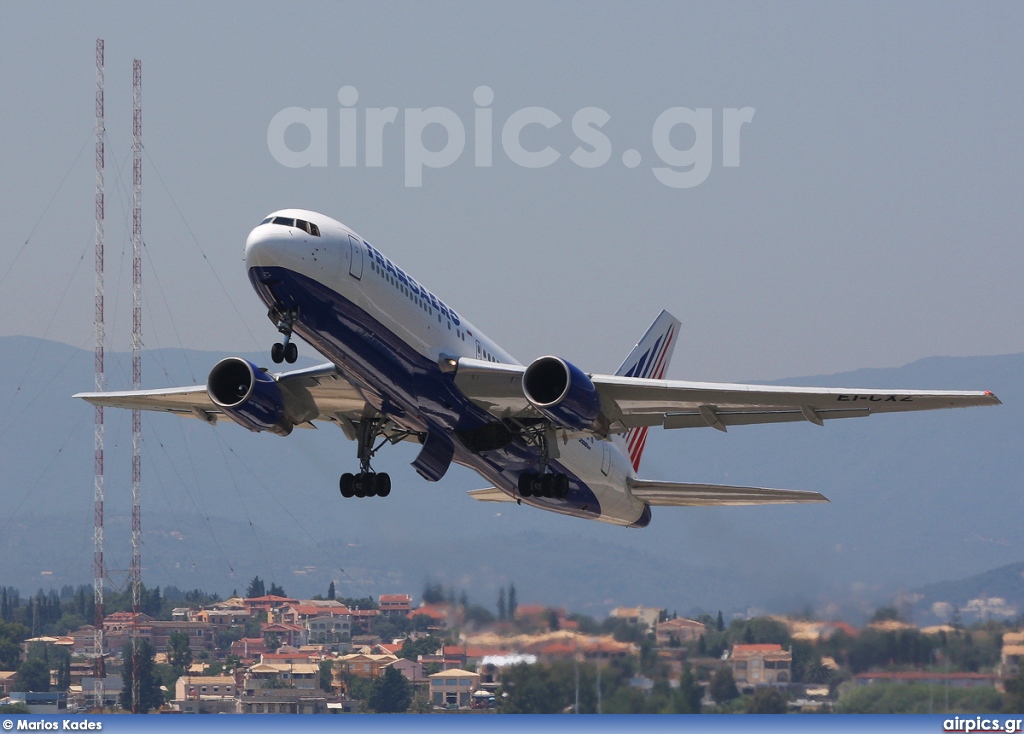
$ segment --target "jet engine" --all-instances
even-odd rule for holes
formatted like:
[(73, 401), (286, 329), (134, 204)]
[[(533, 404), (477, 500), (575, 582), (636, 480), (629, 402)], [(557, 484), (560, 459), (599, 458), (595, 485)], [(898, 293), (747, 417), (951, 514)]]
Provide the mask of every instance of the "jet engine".
[(585, 373), (564, 359), (552, 356), (544, 356), (535, 360), (526, 368), (522, 382), (524, 395), (529, 402), (559, 427), (578, 430), (590, 427), (600, 415), (600, 398), (595, 386)]
[(268, 431), (285, 437), (292, 431), (293, 425), (286, 414), (284, 394), (274, 378), (247, 360), (237, 357), (230, 357), (222, 360), (214, 366), (208, 377), (207, 392), (212, 401), (228, 416), (237, 423), (252, 431)]

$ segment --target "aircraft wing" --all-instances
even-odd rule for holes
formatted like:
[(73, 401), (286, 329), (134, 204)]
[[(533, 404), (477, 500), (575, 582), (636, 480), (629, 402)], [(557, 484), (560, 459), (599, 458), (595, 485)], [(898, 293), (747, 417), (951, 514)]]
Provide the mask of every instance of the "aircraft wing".
[(807, 491), (671, 482), (652, 480), (628, 479), (628, 485), (633, 496), (651, 506), (726, 506), (828, 502), (827, 498), (816, 492)]
[[(710, 427), (725, 431), (728, 426), (797, 421), (808, 421), (822, 426), (824, 420), (867, 416), (871, 414), (1000, 404), (998, 398), (989, 391), (938, 391), (800, 387), (645, 379), (611, 375), (590, 375), (600, 395), (602, 412), (607, 420), (609, 433), (621, 433), (640, 426), (661, 426), (665, 428)], [(525, 367), (464, 358), (459, 360), (455, 383), (470, 399), (499, 418), (537, 416), (523, 394), (522, 379)]]
[[(308, 420), (325, 420), (338, 422), (342, 417), (354, 422), (363, 415), (366, 402), (356, 389), (345, 379), (333, 364), (327, 364), (281, 373), (275, 376), (287, 399), (295, 405), (300, 406)], [(214, 424), (223, 411), (210, 399), (205, 384), (187, 387), (132, 391), (92, 392), (79, 393), (73, 396), (96, 405), (123, 408), (168, 412), (202, 419)]]

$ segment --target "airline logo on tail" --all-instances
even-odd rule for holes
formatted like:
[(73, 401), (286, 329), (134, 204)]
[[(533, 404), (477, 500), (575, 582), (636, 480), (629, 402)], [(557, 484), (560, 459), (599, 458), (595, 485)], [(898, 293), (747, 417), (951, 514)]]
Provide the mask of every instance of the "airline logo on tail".
[[(641, 378), (663, 379), (671, 359), (680, 322), (664, 309), (659, 315), (616, 372), (618, 376)], [(630, 429), (624, 436), (625, 447), (634, 470), (638, 471), (648, 432), (647, 426)]]

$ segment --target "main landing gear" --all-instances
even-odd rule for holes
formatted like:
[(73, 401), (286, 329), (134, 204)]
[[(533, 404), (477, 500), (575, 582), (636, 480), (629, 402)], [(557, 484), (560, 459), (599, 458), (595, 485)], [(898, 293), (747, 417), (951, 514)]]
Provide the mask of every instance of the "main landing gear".
[(377, 449), (373, 445), (377, 437), (383, 435), (383, 419), (365, 418), (355, 424), (358, 456), (360, 463), (360, 473), (345, 473), (340, 477), (339, 486), (341, 495), (346, 498), (357, 497), (385, 497), (390, 494), (392, 486), (390, 476), (386, 473), (376, 473), (371, 469), (370, 460)]
[(529, 429), (523, 434), (527, 441), (536, 445), (540, 449), (539, 472), (528, 471), (521, 474), (518, 480), (518, 489), (522, 498), (532, 497), (566, 499), (569, 489), (569, 478), (564, 474), (548, 471), (550, 459), (557, 458), (559, 454), (554, 427), (547, 422)]
[(297, 308), (281, 310), (274, 306), (268, 315), (275, 323), (279, 332), (284, 336), (282, 342), (276, 343), (271, 347), (271, 358), (274, 363), (280, 363), (284, 361), (292, 365), (297, 359), (297, 345), (291, 341), (293, 328), (298, 316)]
[(563, 499), (567, 496), (569, 488), (569, 481), (566, 475), (558, 473), (548, 473), (542, 474), (534, 472), (525, 472), (519, 476), (518, 488), (522, 497), (527, 498), (532, 496), (537, 497)]

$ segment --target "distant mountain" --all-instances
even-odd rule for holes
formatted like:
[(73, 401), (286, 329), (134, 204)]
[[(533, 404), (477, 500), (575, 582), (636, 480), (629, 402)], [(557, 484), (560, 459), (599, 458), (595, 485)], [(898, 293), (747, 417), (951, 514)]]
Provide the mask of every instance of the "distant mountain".
[[(229, 592), (256, 574), (281, 582), (290, 593), (317, 593), (332, 579), (371, 594), (403, 589), (417, 594), (428, 579), (465, 589), (473, 600), (493, 606), (500, 587), (514, 581), (521, 600), (556, 604), (597, 614), (617, 604), (659, 605), (680, 611), (766, 609), (787, 612), (811, 607), (856, 618), (908, 588), (965, 576), (1024, 560), (1021, 534), (1024, 419), (1024, 355), (927, 359), (899, 368), (786, 380), (790, 384), (994, 390), (1004, 406), (834, 422), (822, 428), (805, 423), (735, 428), (726, 433), (700, 430), (651, 431), (640, 474), (653, 478), (812, 489), (829, 496), (829, 505), (734, 508), (657, 508), (649, 529), (623, 529), (519, 507), (474, 502), (464, 492), (484, 485), (476, 474), (455, 466), (439, 484), (424, 483), (410, 468), (415, 446), (387, 447), (374, 465), (391, 473), (396, 487), (389, 498), (341, 499), (336, 478), (356, 464), (355, 447), (333, 428), (296, 431), (286, 438), (248, 432), (238, 426), (149, 414), (144, 417), (143, 500), (144, 563), (146, 582)], [(69, 396), (92, 387), (92, 352), (26, 336), (0, 339), (0, 582), (29, 590), (54, 583), (80, 583), (91, 578), (93, 499), (93, 408)], [(129, 567), (130, 413), (108, 409), (107, 414), (107, 563), (110, 568)], [(144, 383), (151, 387), (201, 383), (221, 354), (154, 349), (143, 356)], [(109, 389), (124, 389), (130, 381), (130, 356), (108, 353)]]
[(1024, 614), (1024, 562), (1019, 562), (954, 581), (944, 581), (922, 586), (913, 590), (910, 597), (913, 606), (915, 619), (936, 622), (948, 622), (955, 609), (965, 622), (984, 621), (988, 619), (1016, 618)]

